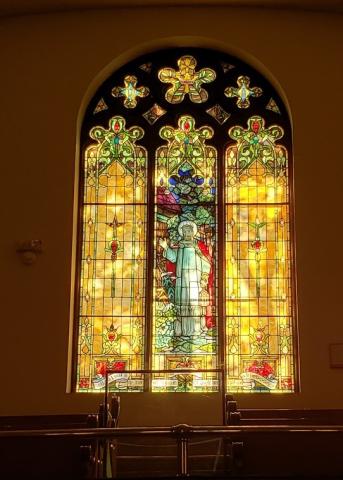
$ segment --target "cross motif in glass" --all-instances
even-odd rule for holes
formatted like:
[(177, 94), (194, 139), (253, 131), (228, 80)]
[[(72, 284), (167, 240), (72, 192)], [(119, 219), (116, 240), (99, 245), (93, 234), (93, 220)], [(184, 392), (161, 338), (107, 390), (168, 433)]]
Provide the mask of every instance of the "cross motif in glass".
[(196, 69), (197, 61), (193, 56), (185, 55), (178, 59), (177, 63), (179, 67), (179, 71), (168, 67), (161, 69), (158, 74), (158, 77), (161, 82), (171, 84), (165, 95), (166, 100), (170, 103), (177, 104), (182, 102), (187, 94), (188, 94), (191, 101), (195, 103), (204, 103), (208, 98), (208, 94), (206, 90), (202, 88), (202, 84), (212, 82), (216, 77), (215, 71), (209, 68), (204, 68), (198, 71)]
[(149, 94), (149, 90), (147, 87), (143, 86), (137, 88), (137, 78), (132, 75), (127, 75), (124, 79), (124, 87), (117, 86), (112, 89), (112, 95), (117, 98), (120, 97), (124, 97), (124, 106), (127, 108), (135, 108), (137, 104), (137, 97), (145, 97)]
[(238, 88), (230, 86), (226, 88), (224, 92), (226, 96), (230, 98), (237, 97), (237, 106), (240, 108), (247, 108), (250, 106), (250, 102), (249, 97), (258, 97), (262, 95), (262, 89), (259, 87), (250, 87), (250, 78), (247, 76), (238, 76), (237, 82)]

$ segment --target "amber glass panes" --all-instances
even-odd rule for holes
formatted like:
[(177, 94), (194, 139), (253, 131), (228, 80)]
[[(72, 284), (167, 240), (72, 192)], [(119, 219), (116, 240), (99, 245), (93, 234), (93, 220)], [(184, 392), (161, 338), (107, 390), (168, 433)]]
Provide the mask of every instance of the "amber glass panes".
[(288, 392), (294, 390), (294, 366), (293, 362), (291, 250), (289, 220), (289, 195), (287, 150), (277, 142), (283, 135), (282, 127), (274, 126), (266, 127), (264, 119), (258, 116), (250, 117), (247, 129), (237, 126), (229, 129), (229, 135), (234, 142), (227, 148), (226, 155), (226, 320), (227, 341), (228, 387), (230, 392), (261, 391)]
[[(289, 117), (281, 98), (273, 87), (260, 73), (238, 58), (211, 49), (180, 47), (148, 53), (118, 68), (99, 87), (88, 105), (81, 129), (80, 211), (76, 291), (73, 380), (78, 392), (95, 392), (104, 388), (107, 369), (116, 370), (109, 375), (109, 388), (115, 391), (192, 392), (215, 392), (226, 387), (229, 392), (291, 392), (298, 388), (295, 375), (296, 347), (293, 239), (291, 190), (289, 180), (292, 135)], [(225, 369), (226, 386), (217, 372)], [(158, 370), (148, 375), (137, 370)]]
[(214, 391), (218, 389), (218, 379), (213, 372), (200, 372), (193, 374), (176, 374), (179, 369), (199, 369), (203, 370), (216, 368), (217, 362), (216, 266), (216, 207), (216, 149), (204, 143), (213, 136), (213, 129), (207, 126), (197, 128), (193, 117), (186, 115), (180, 117), (177, 129), (167, 125), (160, 130), (160, 137), (168, 143), (157, 149), (156, 159), (154, 283), (153, 364), (154, 369), (175, 370), (175, 374), (156, 374), (152, 383), (153, 391), (201, 391)]
[[(145, 302), (146, 237), (146, 150), (135, 143), (143, 136), (143, 130), (139, 127), (126, 128), (124, 117), (117, 116), (110, 120), (108, 129), (101, 127), (93, 127), (90, 132), (91, 140), (84, 153), (84, 185), (81, 271), (78, 349), (77, 386), (78, 391), (97, 391), (104, 387), (106, 369), (123, 370), (132, 370), (144, 368), (143, 353)], [(141, 390), (143, 386), (142, 376), (133, 374), (129, 377), (124, 373), (113, 373), (108, 376), (111, 390)]]

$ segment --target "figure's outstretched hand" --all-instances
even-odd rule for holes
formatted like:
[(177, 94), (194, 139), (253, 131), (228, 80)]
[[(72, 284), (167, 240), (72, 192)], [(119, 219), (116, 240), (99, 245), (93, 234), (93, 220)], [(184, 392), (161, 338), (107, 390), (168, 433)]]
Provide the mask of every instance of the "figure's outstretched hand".
[(160, 238), (159, 240), (159, 244), (165, 251), (168, 247), (168, 243), (166, 239)]

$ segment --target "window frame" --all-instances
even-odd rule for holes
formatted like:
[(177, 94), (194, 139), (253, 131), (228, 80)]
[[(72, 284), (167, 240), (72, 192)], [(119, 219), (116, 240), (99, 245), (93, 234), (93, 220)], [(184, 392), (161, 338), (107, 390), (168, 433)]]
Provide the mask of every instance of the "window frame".
[[(135, 58), (117, 69), (99, 86), (89, 103), (82, 121), (80, 139), (80, 159), (78, 199), (77, 243), (73, 326), (72, 381), (72, 392), (77, 390), (77, 375), (80, 305), (81, 261), (83, 233), (83, 208), (85, 173), (84, 168), (84, 151), (92, 142), (89, 136), (90, 129), (98, 125), (108, 129), (109, 119), (116, 115), (126, 118), (126, 129), (136, 125), (144, 129), (145, 135), (137, 142), (148, 150), (147, 172), (148, 180), (146, 244), (147, 248), (147, 263), (145, 315), (144, 365), (146, 369), (151, 369), (152, 351), (153, 260), (154, 256), (154, 196), (155, 154), (158, 147), (164, 144), (158, 133), (161, 128), (166, 125), (177, 126), (179, 116), (189, 114), (195, 118), (197, 128), (207, 125), (214, 129), (214, 136), (206, 144), (215, 146), (217, 153), (217, 258), (216, 262), (217, 282), (216, 316), (218, 324), (218, 341), (217, 364), (225, 368), (226, 362), (225, 268), (225, 153), (228, 146), (234, 142), (228, 135), (228, 129), (236, 124), (246, 128), (248, 119), (254, 115), (260, 115), (266, 120), (266, 126), (277, 124), (283, 128), (284, 135), (281, 141), (288, 151), (288, 181), (290, 238), (291, 254), (292, 327), (294, 370), (294, 394), (300, 390), (299, 379), (298, 334), (297, 318), (294, 209), (292, 130), (290, 118), (285, 104), (277, 91), (266, 77), (244, 61), (230, 54), (209, 48), (187, 47), (176, 47), (150, 52)], [(215, 70), (217, 77), (214, 82), (202, 85), (209, 94), (207, 102), (193, 104), (187, 95), (180, 104), (169, 104), (163, 95), (170, 86), (158, 80), (157, 71), (164, 67), (170, 67), (178, 70), (177, 61), (183, 55), (193, 55), (197, 61), (196, 71), (206, 67)], [(250, 108), (238, 109), (234, 98), (224, 98), (223, 93), (227, 86), (236, 86), (236, 80), (238, 75), (247, 75), (251, 80), (251, 87), (258, 86), (263, 89), (263, 96), (251, 99)], [(115, 98), (110, 94), (113, 87), (123, 84), (124, 77), (129, 74), (138, 77), (138, 86), (148, 86), (150, 93), (147, 97), (138, 99), (137, 105), (133, 110), (124, 107), (122, 98)], [(168, 112), (151, 126), (142, 115), (155, 103), (163, 107)], [(217, 103), (232, 116), (221, 125), (205, 111)], [(280, 110), (280, 115), (264, 108), (269, 99), (273, 97)], [(93, 113), (100, 98), (104, 99), (109, 108), (98, 113)], [(142, 70), (139, 66), (152, 62), (152, 73)], [(235, 67), (224, 73), (222, 63), (231, 64)], [(225, 369), (225, 391), (227, 391), (227, 370)], [(145, 381), (144, 391), (151, 391)]]

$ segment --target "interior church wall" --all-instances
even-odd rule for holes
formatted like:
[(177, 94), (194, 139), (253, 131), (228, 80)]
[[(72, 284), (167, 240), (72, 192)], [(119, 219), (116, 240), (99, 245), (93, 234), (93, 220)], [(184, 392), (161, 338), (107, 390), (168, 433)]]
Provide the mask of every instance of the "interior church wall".
[[(56, 414), (94, 411), (102, 398), (96, 394), (66, 393), (68, 352), (69, 314), (71, 288), (74, 184), (76, 145), (82, 110), (99, 82), (112, 69), (137, 55), (160, 47), (176, 45), (212, 46), (234, 54), (253, 64), (274, 83), (288, 103), (294, 128), (295, 209), (301, 392), (294, 394), (237, 394), (239, 405), (246, 408), (341, 408), (343, 400), (343, 369), (331, 369), (329, 363), (329, 344), (343, 342), (341, 276), (342, 269), (341, 228), (342, 157), (340, 144), (342, 123), (340, 116), (343, 107), (342, 38), (342, 16), (297, 11), (204, 7), (200, 8), (159, 8), (155, 7), (31, 15), (1, 20), (0, 42), (2, 46), (0, 86), (2, 209), (1, 262), (2, 320), (1, 324), (2, 392), (0, 403), (0, 415)], [(146, 394), (122, 394), (122, 424), (165, 424), (185, 421), (204, 424), (221, 422), (220, 396), (216, 394)], [(16, 251), (17, 242), (30, 239), (42, 239), (43, 251), (32, 266), (23, 265)]]

